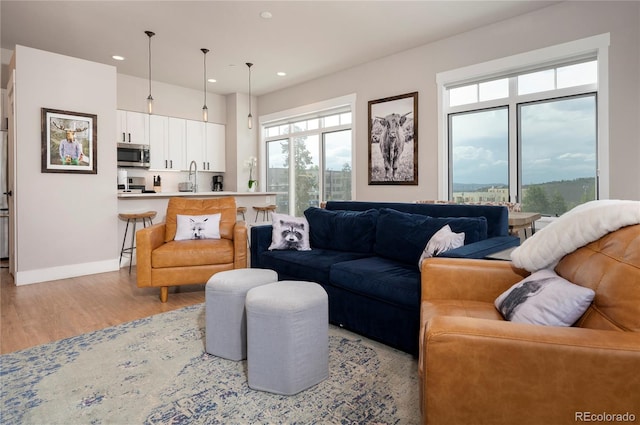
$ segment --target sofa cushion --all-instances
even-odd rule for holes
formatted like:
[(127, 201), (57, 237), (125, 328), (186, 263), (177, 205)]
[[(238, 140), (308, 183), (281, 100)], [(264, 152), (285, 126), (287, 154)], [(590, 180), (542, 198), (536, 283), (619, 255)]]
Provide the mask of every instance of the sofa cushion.
[(320, 249), (314, 249), (310, 251), (267, 251), (260, 254), (260, 267), (276, 270), (280, 275), (284, 275), (292, 279), (309, 280), (320, 283), (325, 284), (329, 283), (329, 270), (332, 264), (362, 258), (367, 256), (367, 254)]
[(233, 241), (228, 239), (204, 239), (198, 240), (170, 241), (153, 250), (151, 254), (151, 268), (182, 267), (222, 264), (234, 263), (234, 250)]
[(343, 288), (363, 296), (402, 306), (418, 309), (420, 301), (420, 274), (415, 263), (411, 265), (379, 257), (369, 257), (361, 259), (337, 263), (332, 266), (330, 272), (330, 279), (333, 286)]
[(452, 231), (457, 233), (465, 232), (465, 245), (487, 239), (487, 220), (483, 217), (431, 217), (423, 215), (402, 212), (386, 208), (381, 208), (376, 229), (376, 239), (373, 252), (383, 257), (400, 261), (413, 265), (417, 268), (418, 261), (426, 245), (433, 235), (445, 225), (449, 225)]
[(304, 213), (309, 223), (310, 231), (310, 242), (312, 248), (319, 248), (350, 252), (369, 253), (373, 252), (373, 247), (375, 240), (375, 233), (378, 216), (378, 210), (374, 209), (363, 211), (331, 211), (320, 208), (312, 207), (307, 209)]

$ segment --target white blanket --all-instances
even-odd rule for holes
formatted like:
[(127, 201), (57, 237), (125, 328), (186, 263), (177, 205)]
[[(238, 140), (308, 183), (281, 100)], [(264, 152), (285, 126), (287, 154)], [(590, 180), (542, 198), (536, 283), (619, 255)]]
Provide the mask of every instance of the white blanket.
[(616, 200), (598, 200), (585, 203), (576, 207), (559, 217), (526, 240), (512, 252), (511, 258), (515, 266), (532, 272), (546, 268), (554, 268), (561, 258), (579, 248), (599, 239), (603, 236), (622, 227), (640, 223), (640, 201)]

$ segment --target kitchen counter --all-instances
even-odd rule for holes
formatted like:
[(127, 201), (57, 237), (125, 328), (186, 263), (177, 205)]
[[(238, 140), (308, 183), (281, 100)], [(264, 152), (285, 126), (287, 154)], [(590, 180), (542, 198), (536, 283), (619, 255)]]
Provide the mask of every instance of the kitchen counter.
[(216, 192), (210, 191), (206, 192), (170, 192), (148, 193), (118, 193), (118, 199), (150, 199), (159, 198), (182, 197), (221, 197), (228, 196), (241, 197), (258, 196), (269, 197), (273, 196), (275, 200), (276, 192), (242, 192), (220, 191)]

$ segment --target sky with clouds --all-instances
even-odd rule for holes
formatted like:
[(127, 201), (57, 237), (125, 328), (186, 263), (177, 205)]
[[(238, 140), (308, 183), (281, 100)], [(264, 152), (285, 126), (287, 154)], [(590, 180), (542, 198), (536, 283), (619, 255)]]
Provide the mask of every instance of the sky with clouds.
[[(590, 95), (540, 103), (525, 104), (520, 109), (521, 124), (520, 125), (523, 163), (522, 168), (523, 184), (533, 184), (595, 176), (596, 162), (596, 111), (595, 96)], [(454, 158), (454, 183), (508, 184), (508, 114), (506, 108), (501, 108), (471, 113), (456, 114), (452, 118), (453, 128), (452, 135)]]

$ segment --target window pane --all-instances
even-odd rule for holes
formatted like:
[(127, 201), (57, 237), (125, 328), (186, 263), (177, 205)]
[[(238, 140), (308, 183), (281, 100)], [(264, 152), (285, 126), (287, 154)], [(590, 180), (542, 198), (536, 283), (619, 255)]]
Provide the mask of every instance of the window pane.
[(509, 180), (508, 165), (508, 112), (507, 107), (502, 108), (450, 115), (449, 126), (451, 161), (452, 200), (459, 202), (502, 201), (508, 201), (509, 192), (508, 187)]
[(289, 171), (288, 163), (289, 155), (289, 139), (285, 139), (275, 141), (267, 142), (266, 148), (267, 164), (267, 171), (266, 176), (267, 180), (266, 191), (272, 192), (276, 192), (276, 203), (278, 212), (285, 213), (289, 213)]
[(338, 115), (330, 115), (332, 116), (327, 116), (323, 118), (323, 126), (326, 127), (338, 126), (340, 123), (340, 116)]
[(270, 127), (266, 128), (266, 137), (274, 137), (279, 135), (279, 127)]
[(307, 122), (305, 121), (300, 121), (292, 123), (292, 133), (306, 131), (307, 127)]
[(324, 134), (324, 147), (323, 151), (324, 173), (324, 200), (328, 201), (333, 200), (351, 200), (352, 153), (351, 150), (351, 130), (344, 130)]
[(295, 186), (294, 203), (295, 207), (294, 214), (301, 217), (305, 209), (311, 206), (319, 206), (319, 139), (318, 134), (304, 137), (294, 137), (294, 148)]
[(307, 128), (310, 130), (315, 130), (319, 128), (319, 120), (318, 118), (314, 118), (307, 121)]
[(279, 133), (280, 135), (284, 135), (289, 134), (289, 124), (285, 124), (280, 126), (279, 127)]
[(546, 101), (519, 106), (520, 113), (521, 167), (523, 202), (523, 210), (557, 216), (584, 202), (595, 199), (596, 193), (596, 102), (595, 95), (577, 97)]
[(342, 125), (351, 124), (352, 122), (352, 116), (351, 112), (347, 112), (340, 115), (340, 122)]
[(481, 83), (479, 85), (479, 101), (485, 101), (504, 98), (509, 97), (509, 81), (507, 77), (503, 79), (497, 80)]
[(587, 84), (592, 84), (597, 82), (597, 61), (593, 61), (589, 62), (583, 63), (557, 68), (557, 84), (558, 88), (564, 88)]
[(454, 106), (472, 103), (476, 103), (478, 101), (477, 94), (477, 85), (473, 83), (473, 85), (455, 88), (449, 90), (449, 105)]
[(532, 73), (521, 75), (517, 77), (518, 85), (518, 94), (522, 95), (531, 93), (535, 93), (543, 91), (552, 90), (555, 88), (555, 83), (554, 79), (555, 71), (553, 68), (548, 70), (540, 71)]

